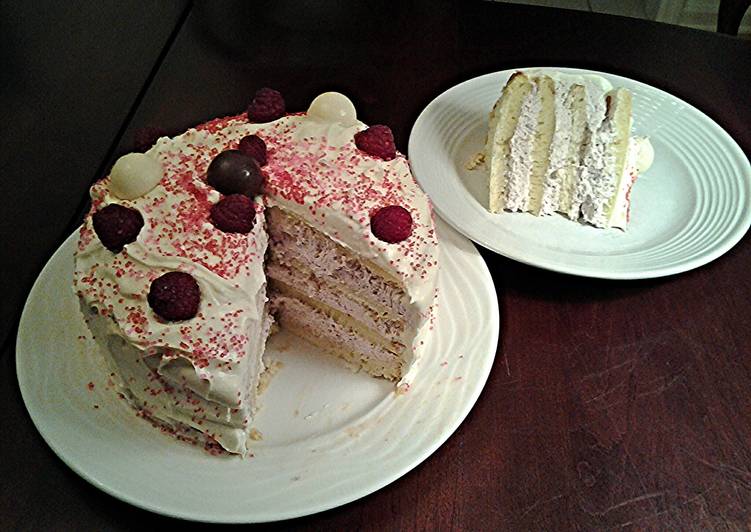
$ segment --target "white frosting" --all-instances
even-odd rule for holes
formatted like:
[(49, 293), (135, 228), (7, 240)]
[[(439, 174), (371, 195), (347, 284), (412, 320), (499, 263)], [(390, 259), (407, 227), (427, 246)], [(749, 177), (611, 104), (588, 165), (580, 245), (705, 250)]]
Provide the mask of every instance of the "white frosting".
[[(238, 390), (252, 389), (258, 383), (251, 377), (257, 373), (257, 357), (247, 356), (238, 362), (238, 370), (232, 374), (213, 368), (210, 372), (214, 378), (207, 379), (198, 376), (192, 363), (181, 355), (167, 352), (161, 349), (154, 351), (152, 355), (143, 351), (123, 337), (112, 319), (92, 312), (82, 302), (82, 310), (98, 344), (113, 369), (113, 382), (126, 399), (147, 417), (164, 423), (179, 431), (180, 424), (208, 434), (228, 451), (244, 455), (248, 452), (249, 421), (255, 407), (247, 400), (242, 400), (236, 396)], [(261, 352), (265, 334), (260, 334), (256, 343), (260, 344), (254, 351)], [(171, 388), (169, 394), (164, 391), (165, 384)], [(235, 382), (221, 382), (230, 379)]]
[(510, 140), (509, 154), (506, 177), (506, 200), (505, 209), (512, 211), (527, 211), (529, 199), (530, 178), (533, 162), (532, 154), (537, 126), (537, 120), (541, 107), (540, 95), (535, 84), (531, 91), (525, 98), (522, 104), (516, 128)]
[[(560, 101), (563, 108), (563, 99), (573, 85), (581, 85), (585, 87), (586, 101), (587, 130), (585, 134), (585, 145), (592, 146), (596, 141), (593, 136), (600, 128), (606, 113), (607, 107), (604, 95), (613, 87), (606, 79), (596, 75), (579, 75), (542, 71), (556, 82), (556, 104)], [(582, 200), (580, 185), (587, 174), (580, 165), (586, 166), (586, 162), (577, 160), (575, 171), (577, 176), (572, 183), (567, 185), (573, 188), (562, 193), (573, 199), (566, 214), (573, 219), (578, 219)], [(568, 118), (567, 129), (570, 136), (571, 116), (569, 110), (563, 110)], [(564, 150), (562, 146), (556, 145), (555, 140), (551, 148), (551, 154), (558, 150)], [(558, 204), (554, 207), (557, 212), (561, 207), (560, 199), (561, 193), (559, 190), (558, 199)], [(547, 175), (557, 177), (556, 171), (560, 168), (556, 166), (554, 170)], [(565, 137), (561, 137), (558, 141), (565, 141)], [(558, 122), (558, 114), (555, 121)], [(589, 186), (584, 182), (585, 187)]]
[(648, 170), (652, 166), (654, 159), (654, 149), (648, 137), (641, 136), (633, 137), (633, 139), (636, 145), (635, 150), (636, 152), (635, 161), (637, 172), (640, 174)]
[[(91, 189), (94, 211), (110, 203), (120, 203), (139, 210), (146, 221), (135, 242), (126, 245), (122, 252), (115, 254), (105, 248), (93, 232), (91, 216), (84, 221), (76, 257), (75, 285), (86, 306), (96, 308), (101, 321), (98, 340), (107, 349), (120, 349), (123, 353), (112, 353), (120, 366), (130, 358), (140, 370), (128, 369), (143, 378), (151, 374), (141, 360), (153, 356), (160, 360), (154, 371), (177, 389), (185, 388), (195, 395), (196, 407), (202, 409), (188, 425), (198, 427), (205, 412), (234, 408), (233, 416), (222, 418), (227, 430), (214, 426), (214, 438), (233, 452), (246, 452), (229, 444), (225, 438), (236, 439), (236, 430), (247, 431), (255, 400), (251, 385), (262, 366), (260, 355), (265, 337), (263, 257), (267, 243), (262, 209), (258, 208), (255, 227), (249, 236), (221, 232), (202, 216), (197, 221), (195, 212), (209, 208), (219, 197), (201, 178), (214, 154), (213, 138), (208, 133), (192, 131), (174, 139), (162, 138), (147, 154), (160, 162), (169, 177), (146, 194), (129, 201), (120, 201), (112, 194), (110, 177), (97, 183)], [(183, 322), (166, 322), (156, 318), (145, 297), (154, 278), (171, 270), (187, 271), (197, 280), (201, 294), (199, 316)], [(169, 423), (176, 420), (186, 423), (167, 394), (144, 394), (140, 387), (133, 387), (133, 400), (140, 404), (145, 402), (151, 415)], [(242, 263), (228, 268), (226, 262), (233, 259)]]

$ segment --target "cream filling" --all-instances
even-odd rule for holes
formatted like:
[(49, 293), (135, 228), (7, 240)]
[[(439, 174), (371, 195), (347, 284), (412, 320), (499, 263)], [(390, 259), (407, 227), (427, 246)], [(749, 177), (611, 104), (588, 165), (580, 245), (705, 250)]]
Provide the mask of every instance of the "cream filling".
[(612, 121), (606, 120), (600, 129), (593, 134), (585, 154), (583, 166), (580, 171), (579, 189), (576, 196), (580, 201), (581, 219), (598, 227), (606, 227), (608, 223), (608, 205), (616, 190), (615, 163), (616, 159), (613, 146), (616, 135), (615, 126)]
[[(595, 207), (592, 202), (593, 184), (588, 181), (592, 178), (596, 179), (609, 164), (611, 168), (616, 160), (612, 152), (608, 158), (606, 151), (607, 146), (615, 137), (615, 132), (611, 126), (609, 134), (604, 131), (604, 122), (607, 110), (607, 106), (604, 98), (605, 90), (599, 85), (595, 83), (586, 83), (587, 105), (587, 126), (581, 166), (576, 169), (571, 203), (566, 213), (568, 217), (577, 221), (585, 207), (592, 215)], [(584, 201), (588, 201), (587, 207), (583, 206)], [(590, 169), (588, 165), (593, 165)]]
[(272, 299), (273, 307), (278, 316), (282, 327), (288, 326), (294, 329), (302, 329), (312, 336), (311, 341), (315, 342), (314, 338), (321, 338), (349, 351), (356, 353), (364, 359), (383, 360), (399, 360), (399, 356), (381, 343), (374, 340), (366, 329), (359, 328), (353, 323), (346, 320), (341, 320), (336, 317), (297, 298), (279, 294)]
[(542, 202), (539, 214), (545, 215), (550, 214), (558, 210), (560, 204), (561, 186), (562, 177), (560, 172), (567, 164), (568, 149), (571, 141), (571, 135), (572, 121), (571, 114), (566, 107), (565, 100), (571, 85), (556, 80), (554, 105), (555, 111), (555, 128), (549, 154), (549, 165), (543, 188)]
[(270, 264), (267, 272), (277, 289), (282, 292), (297, 291), (312, 299), (349, 316), (393, 342), (398, 342), (404, 345), (410, 345), (414, 335), (414, 328), (408, 326), (405, 321), (396, 316), (391, 316), (385, 312), (379, 312), (370, 306), (370, 302), (362, 300), (353, 294), (345, 292), (325, 280), (296, 275), (293, 269), (280, 265)]
[(506, 178), (506, 200), (505, 209), (512, 211), (528, 211), (530, 183), (530, 175), (533, 163), (532, 155), (538, 118), (541, 108), (541, 101), (535, 84), (532, 90), (523, 102), (515, 131), (510, 140), (509, 157)]

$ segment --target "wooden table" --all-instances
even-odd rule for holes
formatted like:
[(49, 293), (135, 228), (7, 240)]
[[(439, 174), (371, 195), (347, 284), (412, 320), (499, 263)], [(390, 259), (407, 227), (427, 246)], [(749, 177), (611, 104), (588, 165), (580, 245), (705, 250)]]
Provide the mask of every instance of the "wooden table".
[[(5, 335), (0, 376), (0, 486), (0, 529), (118, 529), (175, 524), (171, 520), (129, 506), (95, 489), (70, 471), (43, 442), (26, 414), (15, 379), (14, 342), (16, 324), (27, 290), (51, 252), (79, 221), (88, 183), (131, 147), (134, 131), (150, 124), (174, 133), (205, 119), (242, 110), (257, 87), (272, 86), (284, 92), (290, 110), (304, 110), (314, 95), (333, 88), (351, 95), (364, 122), (389, 124), (403, 152), (415, 117), (434, 96), (456, 83), (484, 73), (515, 67), (553, 65), (591, 68), (631, 77), (672, 92), (715, 118), (751, 155), (751, 43), (724, 36), (632, 19), (561, 10), (488, 3), (433, 0), (379, 10), (370, 2), (272, 2), (170, 3), (134, 8), (113, 2), (74, 11), (53, 4), (37, 11), (5, 6), (2, 21), (27, 39), (2, 38), (3, 72), (19, 72), (1, 85), (5, 102), (14, 104), (0, 146), (10, 207), (3, 217), (3, 319)], [(744, 528), (751, 524), (751, 356), (751, 243), (746, 236), (731, 252), (705, 267), (669, 278), (630, 282), (600, 281), (556, 274), (525, 266), (483, 250), (498, 291), (502, 326), (495, 366), (481, 398), (459, 430), (425, 463), (379, 492), (335, 510), (271, 526), (278, 529), (594, 529), (614, 527), (687, 529)], [(39, 80), (27, 72), (30, 60)]]

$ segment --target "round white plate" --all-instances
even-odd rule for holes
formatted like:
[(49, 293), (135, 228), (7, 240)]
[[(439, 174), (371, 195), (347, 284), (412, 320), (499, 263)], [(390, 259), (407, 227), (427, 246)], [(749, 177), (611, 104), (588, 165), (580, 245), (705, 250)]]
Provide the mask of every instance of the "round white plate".
[(441, 248), (438, 319), (410, 392), (396, 396), (393, 384), (350, 371), (282, 332), (271, 339), (266, 354), (284, 364), (262, 397), (263, 406), (255, 423), (264, 438), (252, 445), (254, 456), (244, 460), (236, 456), (211, 456), (200, 447), (174, 440), (135, 415), (135, 411), (107, 384), (108, 371), (82, 320), (72, 288), (72, 266), (76, 235), (69, 237), (43, 269), (26, 302), (17, 338), (17, 373), (23, 399), (37, 429), (56, 454), (80, 476), (111, 495), (147, 510), (188, 519), (215, 522), (259, 522), (291, 518), (318, 512), (356, 500), (396, 480), (428, 457), (455, 431), (478, 398), (492, 366), (499, 338), (499, 313), (496, 292), (487, 267), (471, 242), (437, 219)]
[(537, 217), (527, 213), (491, 214), (487, 209), (487, 175), (485, 169), (467, 170), (466, 163), (484, 147), (488, 115), (508, 77), (518, 69), (501, 71), (471, 79), (444, 92), (427, 106), (414, 125), (409, 140), (409, 154), (413, 172), (443, 218), (472, 240), (502, 255), (524, 263), (560, 272), (600, 278), (627, 279), (658, 277), (690, 270), (716, 259), (738, 242), (751, 225), (751, 165), (738, 145), (724, 130), (702, 112), (668, 93), (637, 81), (605, 73), (566, 68), (554, 69), (575, 74), (599, 74), (616, 86), (624, 87), (633, 92), (634, 134), (649, 136), (656, 153), (654, 165), (638, 178), (632, 193), (631, 220), (627, 229), (600, 229), (572, 221), (560, 215)]

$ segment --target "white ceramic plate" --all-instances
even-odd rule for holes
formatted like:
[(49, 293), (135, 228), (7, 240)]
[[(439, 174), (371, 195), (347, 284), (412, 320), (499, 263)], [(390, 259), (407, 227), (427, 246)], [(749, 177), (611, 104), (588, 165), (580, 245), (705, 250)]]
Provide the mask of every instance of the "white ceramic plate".
[(615, 279), (649, 278), (679, 273), (705, 264), (719, 257), (739, 241), (751, 224), (751, 165), (738, 145), (719, 125), (697, 109), (666, 92), (628, 78), (587, 70), (556, 68), (559, 72), (600, 74), (613, 84), (633, 91), (634, 134), (649, 136), (656, 152), (654, 165), (637, 180), (632, 193), (631, 221), (626, 231), (596, 228), (571, 221), (561, 215), (538, 217), (525, 213), (490, 214), (487, 210), (487, 175), (484, 169), (466, 170), (466, 162), (482, 149), (487, 131), (487, 117), (505, 82), (516, 69), (497, 72), (472, 79), (447, 90), (429, 104), (416, 121), (409, 140), (409, 154), (413, 172), (443, 218), (472, 240), (498, 253), (521, 262), (556, 271), (586, 276)]
[(498, 344), (499, 316), (496, 292), (485, 263), (470, 241), (437, 219), (441, 248), (438, 319), (411, 391), (397, 397), (392, 384), (349, 371), (283, 332), (272, 339), (266, 353), (284, 364), (262, 397), (263, 405), (256, 423), (264, 438), (252, 446), (255, 457), (211, 456), (200, 448), (174, 440), (135, 415), (134, 411), (107, 384), (107, 369), (82, 320), (72, 288), (72, 258), (76, 237), (72, 234), (49, 261), (31, 291), (22, 316), (17, 341), (17, 374), (24, 402), (39, 432), (57, 455), (79, 475), (107, 493), (147, 510), (188, 519), (216, 522), (261, 522), (295, 517), (322, 511), (358, 499), (396, 480), (428, 457), (456, 430), (477, 399), (489, 374)]

